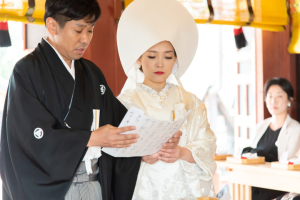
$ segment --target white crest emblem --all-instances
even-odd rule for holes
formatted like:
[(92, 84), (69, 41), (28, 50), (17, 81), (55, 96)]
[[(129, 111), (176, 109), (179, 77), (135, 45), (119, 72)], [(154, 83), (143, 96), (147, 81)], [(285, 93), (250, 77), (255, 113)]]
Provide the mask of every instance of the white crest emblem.
[(36, 139), (41, 139), (43, 137), (44, 133), (42, 129), (40, 128), (36, 128), (34, 131), (34, 135)]
[(106, 90), (106, 87), (104, 85), (100, 85), (100, 89), (101, 95), (104, 95)]

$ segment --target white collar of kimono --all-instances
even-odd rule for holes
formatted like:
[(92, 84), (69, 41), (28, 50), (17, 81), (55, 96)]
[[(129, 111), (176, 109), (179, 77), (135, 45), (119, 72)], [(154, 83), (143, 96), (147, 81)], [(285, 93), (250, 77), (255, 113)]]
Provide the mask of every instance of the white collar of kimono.
[[(139, 96), (142, 101), (145, 108), (146, 108), (149, 106), (160, 109), (163, 109), (164, 105), (166, 105), (168, 100), (170, 100), (169, 96), (177, 87), (174, 86), (176, 85), (169, 83), (167, 83), (164, 88), (160, 93), (158, 93), (150, 87), (143, 84), (139, 84), (138, 82), (136, 89), (135, 87), (135, 90)], [(153, 98), (149, 98), (149, 94), (151, 97)]]
[(144, 79), (144, 74), (138, 70), (139, 66), (136, 62), (139, 57), (151, 47), (163, 41), (169, 41), (173, 46), (177, 55), (178, 70), (174, 73), (172, 73), (166, 81), (174, 84), (181, 85), (179, 78), (185, 73), (192, 61), (196, 52), (198, 44), (198, 30), (195, 22), (192, 16), (182, 4), (175, 0), (135, 0), (125, 9), (119, 21), (117, 33), (117, 42), (119, 54), (123, 69), (128, 78), (122, 90), (122, 93), (126, 91), (135, 89), (137, 83), (142, 83)]
[(58, 52), (47, 40), (47, 37), (43, 37), (43, 38), (54, 50), (62, 62), (69, 73), (70, 73), (74, 80), (75, 80), (75, 68), (74, 63), (75, 63), (73, 59), (71, 63), (71, 69), (68, 65)]
[(172, 87), (173, 87), (173, 85), (169, 83), (166, 83), (166, 84), (163, 89), (159, 92), (158, 92), (150, 87), (144, 84), (138, 83), (137, 86), (143, 89), (149, 93), (157, 102), (157, 104), (158, 102), (161, 106), (163, 103), (167, 98), (170, 92)]

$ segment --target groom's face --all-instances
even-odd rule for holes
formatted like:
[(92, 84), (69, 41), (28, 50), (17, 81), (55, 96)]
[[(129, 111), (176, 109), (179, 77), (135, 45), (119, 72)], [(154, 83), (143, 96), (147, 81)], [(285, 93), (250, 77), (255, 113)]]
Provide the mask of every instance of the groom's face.
[(59, 52), (62, 56), (70, 60), (76, 60), (80, 59), (83, 55), (89, 44), (92, 39), (93, 35), (94, 24), (88, 23), (86, 20), (83, 19), (79, 20), (72, 20), (65, 23), (64, 27), (60, 27), (57, 22), (57, 30), (55, 36), (54, 34), (55, 40), (55, 47)]

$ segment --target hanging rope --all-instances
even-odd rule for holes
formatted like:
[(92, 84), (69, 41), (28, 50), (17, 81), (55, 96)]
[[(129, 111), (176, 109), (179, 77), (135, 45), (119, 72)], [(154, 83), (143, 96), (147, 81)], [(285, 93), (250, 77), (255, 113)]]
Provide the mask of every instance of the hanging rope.
[(254, 16), (255, 18), (254, 14), (251, 0), (247, 0), (247, 3), (249, 15), (249, 22), (246, 24), (249, 25), (254, 21)]
[(212, 5), (212, 0), (207, 0), (207, 4), (209, 11), (210, 15), (208, 21), (209, 24), (214, 18), (214, 9)]
[(35, 20), (35, 18), (31, 16), (34, 14), (35, 10), (35, 0), (28, 0), (28, 9), (25, 15), (27, 18), (28, 22), (32, 22), (32, 24)]

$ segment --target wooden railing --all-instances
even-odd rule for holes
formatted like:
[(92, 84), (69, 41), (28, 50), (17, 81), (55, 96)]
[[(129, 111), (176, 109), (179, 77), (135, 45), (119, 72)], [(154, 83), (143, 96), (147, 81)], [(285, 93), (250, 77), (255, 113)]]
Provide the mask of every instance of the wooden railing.
[(251, 194), (251, 186), (245, 185), (234, 183), (230, 183), (230, 193), (232, 197), (232, 199), (230, 200), (250, 200), (252, 199)]

